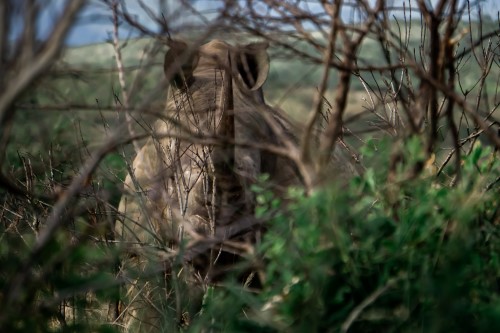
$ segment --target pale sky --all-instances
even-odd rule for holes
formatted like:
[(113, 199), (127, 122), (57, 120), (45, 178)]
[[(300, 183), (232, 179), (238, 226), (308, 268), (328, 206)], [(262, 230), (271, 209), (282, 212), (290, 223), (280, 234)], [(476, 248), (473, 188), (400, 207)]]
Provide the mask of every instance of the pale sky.
[[(108, 38), (112, 30), (111, 17), (111, 12), (96, 0), (92, 0), (85, 12), (81, 21), (68, 37), (68, 44), (73, 45), (83, 45), (91, 43), (102, 42)], [(152, 29), (156, 28), (154, 22), (151, 21), (144, 10), (142, 10), (137, 0), (125, 0), (125, 3), (130, 13), (136, 16), (141, 23)], [(156, 13), (175, 12), (176, 6), (179, 0), (167, 0), (168, 8), (163, 8), (158, 4), (165, 1), (151, 0), (141, 0), (146, 4)], [(203, 12), (212, 12), (221, 5), (222, 0), (191, 0), (193, 7)], [(496, 0), (481, 1), (482, 13), (487, 13), (496, 19), (497, 13), (500, 9), (500, 3)], [(303, 3), (308, 6), (311, 11), (317, 11), (322, 9), (317, 5), (320, 0), (303, 0)], [(165, 15), (169, 20), (173, 19), (175, 23), (180, 24), (187, 22), (190, 19), (182, 15), (175, 15), (172, 17)], [(387, 4), (400, 5), (404, 2), (408, 5), (416, 6), (416, 0), (388, 0)], [(125, 38), (130, 35), (131, 30), (124, 27), (120, 30), (121, 38)], [(435, 4), (438, 0), (428, 0), (431, 4)], [(471, 5), (477, 2), (471, 0)], [(376, 0), (369, 0), (372, 4)], [(460, 3), (465, 0), (459, 0)]]

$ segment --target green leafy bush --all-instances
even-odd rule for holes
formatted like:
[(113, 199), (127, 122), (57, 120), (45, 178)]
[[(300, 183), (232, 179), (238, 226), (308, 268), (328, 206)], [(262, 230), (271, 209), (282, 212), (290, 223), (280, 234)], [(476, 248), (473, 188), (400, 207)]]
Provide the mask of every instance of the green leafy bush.
[[(444, 171), (438, 178), (430, 167), (417, 176), (411, 174), (417, 164), (422, 163), (420, 139), (412, 138), (403, 144), (401, 162), (391, 171), (389, 167), (389, 143), (368, 144), (363, 153), (377, 157), (379, 164), (345, 186), (326, 186), (306, 198), (298, 191), (290, 191), (293, 201), (288, 210), (274, 216), (254, 261), (263, 258), (264, 290), (258, 294), (247, 291), (230, 283), (212, 290), (201, 315), (192, 326), (193, 332), (210, 326), (214, 331), (299, 332), (489, 332), (500, 330), (500, 274), (499, 193), (498, 186), (491, 186), (499, 178), (500, 162), (490, 148), (477, 145), (469, 156), (463, 159), (462, 179), (456, 186), (452, 186)], [(260, 201), (268, 211), (273, 210), (273, 200), (259, 187), (258, 191), (268, 199)]]

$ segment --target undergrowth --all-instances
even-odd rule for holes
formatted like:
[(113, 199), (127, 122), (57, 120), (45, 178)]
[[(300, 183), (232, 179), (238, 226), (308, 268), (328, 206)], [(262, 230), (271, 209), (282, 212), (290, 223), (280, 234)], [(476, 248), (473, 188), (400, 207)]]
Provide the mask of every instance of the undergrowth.
[[(499, 189), (494, 184), (500, 174), (500, 161), (490, 148), (477, 145), (470, 156), (463, 159), (463, 174), (460, 182), (452, 187), (444, 174), (438, 177), (429, 170), (412, 179), (411, 172), (416, 158), (410, 154), (420, 148), (419, 139), (409, 139), (403, 149), (404, 159), (397, 168), (397, 180), (388, 181), (390, 171), (382, 166), (367, 170), (364, 176), (354, 179), (345, 189), (329, 184), (306, 198), (300, 191), (289, 192), (295, 201), (288, 209), (275, 215), (269, 223), (269, 228), (254, 260), (262, 260), (264, 283), (262, 293), (251, 293), (230, 282), (213, 290), (202, 315), (198, 317), (191, 331), (241, 332), (491, 332), (500, 329), (500, 278)], [(383, 151), (390, 151), (388, 142), (383, 142), (377, 150), (365, 146), (365, 154), (371, 152), (383, 155)]]
[[(470, 155), (463, 158), (461, 179), (455, 183), (451, 182), (445, 170), (439, 175), (427, 160), (421, 174), (414, 175), (414, 165), (420, 163), (422, 144), (418, 138), (410, 138), (399, 147), (403, 158), (393, 169), (389, 168), (391, 144), (389, 140), (369, 142), (363, 149), (364, 157), (372, 159), (374, 167), (345, 185), (325, 184), (308, 197), (299, 189), (290, 189), (287, 210), (279, 209), (282, 198), (276, 198), (266, 189), (265, 180), (254, 187), (259, 205), (256, 211), (259, 218), (269, 218), (268, 229), (253, 255), (245, 259), (257, 272), (263, 283), (261, 291), (246, 289), (230, 277), (219, 285), (206, 288), (202, 309), (189, 319), (189, 325), (176, 325), (176, 318), (165, 318), (165, 326), (191, 332), (348, 332), (490, 332), (500, 329), (500, 275), (499, 190), (500, 162), (498, 156), (491, 148), (477, 144)], [(2, 223), (0, 247), (0, 299), (5, 306), (0, 314), (0, 331), (5, 332), (56, 332), (119, 331), (119, 325), (105, 324), (115, 303), (120, 300), (120, 281), (116, 274), (118, 253), (113, 243), (108, 243), (105, 226), (93, 226), (82, 217), (71, 221), (71, 228), (61, 230), (56, 238), (41, 252), (33, 252), (35, 241), (34, 225), (15, 224), (15, 212), (8, 212), (4, 203), (3, 217), (10, 217), (12, 223)], [(167, 295), (173, 300), (183, 298), (173, 290)], [(30, 213), (34, 220), (42, 211), (34, 209)]]

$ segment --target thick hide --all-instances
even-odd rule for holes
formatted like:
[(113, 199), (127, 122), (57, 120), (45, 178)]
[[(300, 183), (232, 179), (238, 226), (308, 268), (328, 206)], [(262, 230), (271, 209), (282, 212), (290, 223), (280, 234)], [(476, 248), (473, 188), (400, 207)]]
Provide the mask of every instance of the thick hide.
[[(252, 146), (253, 143), (279, 145), (279, 141), (261, 114), (266, 111), (285, 131), (287, 126), (278, 113), (264, 103), (262, 88), (269, 70), (269, 61), (265, 44), (259, 43), (236, 47), (215, 39), (191, 52), (186, 44), (179, 42), (173, 43), (165, 58), (165, 73), (171, 81), (164, 119), (156, 121), (150, 137), (133, 161), (132, 172), (125, 180), (125, 192), (118, 207), (122, 217), (116, 221), (116, 238), (129, 250), (130, 258), (123, 261), (123, 267), (144, 270), (147, 263), (160, 262), (172, 246), (178, 245), (182, 239), (202, 234), (213, 235), (218, 227), (230, 225), (240, 218), (254, 213), (254, 196), (250, 188), (260, 174), (269, 173), (269, 186), (279, 195), (288, 185), (299, 182), (293, 164), (284, 159)], [(130, 279), (129, 298), (133, 300), (124, 309), (125, 326), (130, 332), (141, 326), (141, 331), (155, 330), (163, 314), (151, 306), (157, 296), (160, 303), (167, 291), (149, 293), (147, 287), (137, 285), (135, 279)], [(140, 299), (149, 294), (152, 299)]]

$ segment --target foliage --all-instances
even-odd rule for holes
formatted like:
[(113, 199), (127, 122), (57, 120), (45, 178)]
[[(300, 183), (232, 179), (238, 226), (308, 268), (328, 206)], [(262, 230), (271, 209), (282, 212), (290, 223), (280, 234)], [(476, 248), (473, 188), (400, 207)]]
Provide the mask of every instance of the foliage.
[(74, 226), (78, 229), (79, 239), (75, 238), (75, 232), (62, 231), (40, 252), (33, 251), (35, 247), (35, 238), (31, 230), (17, 230), (11, 226), (1, 225), (0, 254), (0, 265), (2, 269), (0, 276), (0, 298), (1, 302), (0, 329), (5, 332), (89, 332), (89, 330), (99, 332), (113, 332), (117, 331), (101, 320), (107, 315), (104, 306), (118, 299), (119, 287), (115, 278), (116, 254), (105, 242), (99, 243), (91, 241), (91, 235), (97, 233), (86, 224), (76, 221)]
[[(500, 274), (499, 189), (487, 187), (500, 175), (500, 161), (490, 148), (477, 145), (471, 155), (463, 160), (464, 172), (462, 181), (455, 187), (449, 186), (446, 178), (424, 173), (415, 179), (406, 178), (415, 163), (414, 152), (422, 146), (416, 137), (404, 143), (403, 152), (406, 160), (398, 166), (397, 181), (387, 181), (390, 172), (387, 161), (367, 171), (364, 176), (356, 178), (345, 187), (329, 185), (307, 197), (296, 191), (290, 193), (294, 202), (287, 211), (279, 214), (270, 221), (270, 227), (258, 252), (263, 261), (265, 281), (262, 294), (253, 294), (230, 283), (215, 290), (203, 313), (193, 327), (193, 332), (207, 326), (215, 331), (234, 332), (280, 331), (295, 332), (422, 332), (491, 332), (500, 328), (500, 292), (498, 281)], [(378, 144), (379, 151), (389, 151), (390, 143), (386, 141)], [(365, 147), (366, 153), (376, 153), (371, 147)]]
[[(368, 143), (363, 149), (364, 155), (376, 163), (367, 172), (344, 186), (328, 184), (306, 197), (300, 189), (291, 189), (287, 200), (292, 202), (286, 212), (279, 209), (279, 200), (266, 189), (264, 176), (254, 188), (257, 197), (259, 217), (270, 217), (269, 228), (254, 257), (247, 258), (249, 262), (259, 262), (264, 277), (262, 291), (256, 294), (229, 280), (220, 286), (207, 288), (201, 311), (191, 319), (191, 325), (183, 330), (196, 332), (205, 329), (226, 332), (274, 332), (278, 331), (375, 332), (383, 331), (412, 332), (487, 332), (500, 328), (500, 307), (498, 281), (500, 274), (498, 221), (500, 193), (497, 186), (491, 186), (500, 176), (500, 161), (491, 148), (476, 144), (471, 154), (463, 159), (463, 173), (461, 181), (452, 187), (445, 173), (437, 177), (431, 168), (414, 179), (410, 178), (414, 165), (420, 161), (422, 146), (419, 138), (411, 137), (399, 147), (404, 157), (394, 172), (388, 167), (392, 142), (388, 140)], [(36, 262), (26, 277), (23, 270), (35, 240), (30, 230), (19, 230), (15, 233), (3, 224), (0, 252), (0, 286), (4, 303), (12, 294), (7, 293), (16, 285), (13, 276), (24, 277), (25, 283), (12, 306), (2, 309), (2, 329), (11, 332), (97, 331), (112, 332), (118, 327), (101, 324), (108, 308), (102, 307), (118, 299), (118, 284), (113, 269), (117, 255), (105, 242), (98, 246), (90, 239), (96, 232), (80, 221), (73, 221), (74, 229), (60, 232), (45, 250), (31, 259)], [(61, 304), (76, 319), (70, 323), (61, 316)], [(81, 236), (77, 240), (72, 238), (75, 233)], [(172, 328), (172, 322), (167, 320), (166, 325)], [(389, 182), (391, 172), (397, 173)]]
[[(270, 1), (226, 2), (220, 18), (190, 39), (222, 38), (237, 43), (257, 38), (269, 41), (272, 63), (266, 89), (267, 99), (307, 126), (311, 113), (335, 131), (313, 138), (297, 132), (297, 146), (289, 152), (301, 170), (315, 172), (315, 161), (321, 162), (329, 148), (323, 141), (346, 144), (348, 153), (360, 158), (365, 171), (353, 180), (329, 179), (317, 187), (290, 189), (288, 198), (277, 198), (269, 189), (265, 175), (252, 187), (256, 197), (255, 217), (266, 221), (263, 239), (255, 243), (229, 240), (247, 256), (236, 264), (222, 268), (229, 278), (216, 282), (193, 272), (187, 263), (191, 242), (177, 252), (168, 248), (163, 262), (149, 261), (146, 268), (124, 272), (118, 261), (131, 256), (113, 241), (113, 223), (121, 217), (117, 209), (125, 176), (131, 169), (129, 157), (136, 144), (150, 133), (152, 121), (164, 116), (165, 85), (162, 65), (166, 47), (165, 35), (178, 37), (169, 17), (144, 8), (161, 35), (126, 16), (125, 1), (97, 1), (112, 17), (114, 5), (121, 5), (120, 22), (115, 22), (116, 45), (104, 44), (66, 50), (58, 61), (58, 52), (51, 52), (50, 32), (39, 34), (28, 21), (38, 22), (44, 14), (37, 2), (8, 1), (0, 11), (6, 25), (25, 24), (24, 33), (8, 37), (0, 55), (0, 204), (0, 332), (113, 332), (122, 330), (123, 304), (137, 297), (161, 311), (159, 331), (228, 332), (324, 331), (329, 332), (489, 332), (500, 328), (499, 278), (500, 166), (498, 151), (479, 143), (497, 140), (499, 99), (498, 18), (480, 12), (478, 3), (443, 1), (443, 6), (428, 6), (426, 1), (413, 4), (420, 9), (376, 9), (357, 1), (342, 4), (354, 21), (344, 20), (346, 11), (336, 18), (328, 1), (309, 7), (298, 1), (284, 4)], [(144, 38), (118, 43), (118, 25), (137, 30)], [(256, 289), (241, 286), (241, 275), (251, 269), (259, 283)], [(98, 147), (109, 147), (93, 168), (84, 169)], [(42, 247), (39, 242), (53, 220), (58, 226)], [(135, 281), (133, 296), (122, 286), (129, 286)], [(82, 182), (76, 182), (85, 170), (89, 176)], [(172, 18), (185, 18), (180, 8)], [(221, 240), (195, 239), (202, 244)], [(56, 47), (60, 49), (64, 40), (60, 34)], [(122, 139), (113, 142), (115, 129)], [(69, 194), (72, 183), (79, 189)], [(460, 15), (452, 10), (460, 4)], [(306, 158), (309, 151), (316, 159)]]

